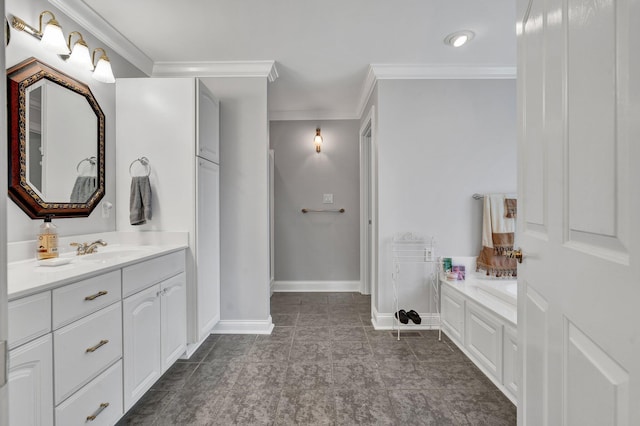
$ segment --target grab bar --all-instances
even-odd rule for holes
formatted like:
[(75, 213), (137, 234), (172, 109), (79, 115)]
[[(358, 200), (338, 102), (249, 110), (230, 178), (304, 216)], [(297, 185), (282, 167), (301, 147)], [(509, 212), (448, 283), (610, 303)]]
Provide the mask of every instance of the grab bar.
[(327, 213), (344, 213), (345, 209), (344, 208), (338, 209), (312, 209), (302, 208), (302, 213), (305, 214), (310, 212)]

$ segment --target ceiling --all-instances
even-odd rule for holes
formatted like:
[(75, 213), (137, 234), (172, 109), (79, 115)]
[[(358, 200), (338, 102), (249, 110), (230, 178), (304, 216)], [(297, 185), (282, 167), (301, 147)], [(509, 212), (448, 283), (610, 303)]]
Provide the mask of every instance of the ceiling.
[[(269, 114), (280, 117), (347, 118), (357, 117), (363, 86), (370, 64), (418, 64), (432, 66), (516, 67), (515, 0), (180, 0), (81, 0), (154, 62), (245, 61), (274, 60), (279, 78), (269, 85)], [(461, 29), (473, 30), (477, 36), (471, 42), (460, 48), (449, 47), (442, 41), (448, 34)]]

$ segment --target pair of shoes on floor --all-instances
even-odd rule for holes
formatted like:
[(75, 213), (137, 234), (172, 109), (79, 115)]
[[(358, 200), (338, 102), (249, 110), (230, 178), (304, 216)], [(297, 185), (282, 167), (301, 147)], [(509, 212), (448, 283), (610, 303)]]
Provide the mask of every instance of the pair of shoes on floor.
[(402, 309), (395, 313), (395, 317), (402, 323), (407, 325), (409, 320), (413, 321), (416, 325), (421, 323), (421, 318), (418, 313), (414, 310), (411, 310), (407, 312), (406, 311)]

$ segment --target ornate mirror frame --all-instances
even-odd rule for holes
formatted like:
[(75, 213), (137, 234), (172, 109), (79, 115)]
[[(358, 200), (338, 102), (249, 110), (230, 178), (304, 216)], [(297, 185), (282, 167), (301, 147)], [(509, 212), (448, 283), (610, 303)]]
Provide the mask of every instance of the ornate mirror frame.
[[(47, 215), (51, 214), (58, 218), (81, 217), (89, 216), (92, 211), (104, 196), (105, 192), (105, 118), (104, 114), (88, 86), (57, 70), (39, 61), (35, 58), (30, 58), (7, 70), (9, 142), (9, 184), (8, 193), (10, 198), (32, 219), (43, 218)], [(27, 178), (27, 142), (28, 124), (26, 120), (27, 96), (27, 87), (45, 79), (84, 97), (95, 114), (97, 119), (97, 133), (96, 137), (97, 149), (97, 188), (86, 203), (70, 203), (52, 202), (42, 199), (38, 192), (33, 189)]]

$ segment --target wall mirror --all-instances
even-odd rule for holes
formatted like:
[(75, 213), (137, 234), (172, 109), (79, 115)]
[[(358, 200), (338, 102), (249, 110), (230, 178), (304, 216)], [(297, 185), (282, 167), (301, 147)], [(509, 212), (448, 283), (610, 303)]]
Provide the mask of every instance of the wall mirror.
[(32, 218), (41, 218), (50, 213), (58, 217), (87, 217), (105, 194), (105, 120), (104, 115), (88, 86), (33, 58), (31, 58), (7, 70), (9, 135), (9, 197)]

